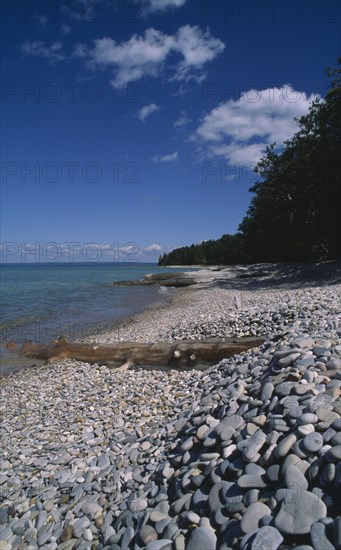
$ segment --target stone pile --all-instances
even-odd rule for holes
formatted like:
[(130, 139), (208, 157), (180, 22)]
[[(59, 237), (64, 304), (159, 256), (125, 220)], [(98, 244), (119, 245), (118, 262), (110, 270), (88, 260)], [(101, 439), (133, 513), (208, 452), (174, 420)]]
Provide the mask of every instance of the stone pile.
[(167, 468), (175, 470), (170, 477), (163, 475), (164, 464), (159, 469), (158, 484), (166, 488), (167, 499), (152, 498), (142, 520), (146, 525), (137, 533), (136, 540), (145, 543), (144, 533), (159, 542), (146, 548), (184, 548), (208, 550), (213, 548), (270, 549), (297, 547), (317, 550), (339, 548), (341, 543), (340, 491), (341, 487), (341, 404), (340, 397), (341, 375), (341, 348), (339, 339), (333, 341), (292, 334), (288, 341), (262, 346), (261, 350), (248, 353), (220, 364), (221, 380), (217, 379), (213, 389), (206, 391), (191, 416), (181, 415), (177, 425), (181, 439), (168, 459)]

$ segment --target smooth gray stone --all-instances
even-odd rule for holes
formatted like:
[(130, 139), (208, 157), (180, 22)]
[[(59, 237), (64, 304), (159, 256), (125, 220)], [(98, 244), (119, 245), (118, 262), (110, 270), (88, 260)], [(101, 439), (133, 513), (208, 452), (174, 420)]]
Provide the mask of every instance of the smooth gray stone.
[(53, 524), (51, 524), (47, 523), (47, 524), (41, 526), (37, 533), (38, 543), (39, 546), (43, 546), (50, 538), (52, 533), (53, 528)]
[(341, 418), (337, 418), (339, 419), (334, 420), (332, 424), (331, 423), (331, 428), (337, 431), (341, 431)]
[(330, 351), (329, 347), (328, 347), (317, 345), (318, 346), (314, 346), (312, 352), (313, 350), (313, 354), (319, 357), (323, 356), (327, 353), (330, 353)]
[(192, 497), (192, 506), (196, 507), (197, 506), (201, 506), (207, 502), (208, 498), (208, 494), (203, 492), (199, 487), (195, 492), (193, 496)]
[(25, 523), (24, 521), (16, 521), (12, 523), (11, 524), (11, 528), (14, 534), (15, 534), (19, 536), (23, 536), (26, 530)]
[[(297, 383), (295, 387), (295, 391), (296, 395), (303, 396), (309, 392), (316, 389), (316, 387), (314, 383), (310, 383), (304, 384)], [(309, 400), (309, 396), (307, 396), (308, 398)]]
[(159, 511), (157, 510), (153, 510), (150, 514), (149, 518), (151, 522), (156, 523), (157, 523), (164, 520), (169, 518), (167, 514)]
[(326, 460), (330, 462), (336, 462), (341, 460), (341, 445), (337, 445), (328, 450), (328, 451), (325, 456), (326, 456)]
[(271, 399), (274, 390), (274, 386), (271, 382), (267, 382), (263, 387), (260, 398), (264, 402)]
[(73, 528), (74, 532), (83, 530), (89, 527), (90, 525), (90, 520), (85, 516), (82, 517), (77, 519), (76, 519), (73, 525)]
[(251, 550), (277, 550), (283, 541), (283, 538), (280, 532), (275, 528), (271, 526), (264, 526), (259, 529), (251, 545)]
[(120, 544), (122, 549), (126, 549), (129, 548), (130, 543), (134, 537), (135, 535), (134, 528), (131, 526), (130, 526), (125, 529), (125, 530)]
[(225, 502), (225, 503), (237, 501), (239, 497), (242, 497), (243, 493), (243, 492), (236, 482), (226, 482), (227, 484), (222, 490), (223, 498)]
[(301, 494), (294, 497), (290, 493), (284, 497), (279, 511), (275, 518), (275, 527), (282, 533), (289, 535), (297, 535), (309, 533), (312, 524), (324, 517), (326, 517), (327, 508), (323, 501), (321, 500), (314, 494), (304, 490)]
[(178, 525), (176, 524), (174, 520), (172, 520), (167, 526), (165, 530), (164, 529), (163, 537), (166, 539), (171, 539), (171, 540), (177, 536), (180, 532)]
[[(146, 546), (146, 550), (172, 550), (172, 540), (168, 539), (159, 539), (161, 540), (156, 540), (148, 543)], [(123, 550), (123, 546), (122, 545), (122, 550)]]
[(232, 439), (234, 432), (235, 434), (235, 429), (231, 426), (225, 426), (225, 427), (220, 433), (220, 437), (222, 441), (229, 441)]
[(338, 516), (338, 517), (334, 519), (333, 526), (333, 541), (336, 548), (340, 548), (341, 546), (341, 516)]
[(175, 422), (174, 427), (175, 431), (179, 433), (184, 427), (186, 424), (188, 420), (186, 417), (184, 417), (180, 418)]
[(191, 482), (195, 487), (199, 488), (202, 484), (204, 482), (205, 478), (203, 475), (192, 476)]
[(155, 529), (159, 535), (163, 534), (164, 531), (167, 526), (171, 521), (171, 519), (172, 518), (168, 517), (164, 519), (155, 523)]
[(245, 534), (255, 530), (259, 527), (259, 523), (261, 518), (266, 515), (271, 515), (271, 511), (269, 507), (264, 504), (260, 502), (257, 502), (250, 505), (246, 510), (241, 520), (241, 524), (240, 525), (242, 530)]
[(175, 538), (174, 543), (174, 549), (177, 550), (185, 550), (185, 539), (183, 534), (180, 534), (179, 536)]
[(190, 538), (186, 547), (186, 550), (216, 550), (217, 538), (213, 530), (208, 528), (202, 527), (198, 527), (192, 531)]
[(300, 348), (306, 348), (310, 349), (314, 346), (315, 342), (313, 338), (309, 336), (304, 336), (294, 339), (293, 344)]
[(97, 467), (103, 470), (111, 466), (111, 463), (109, 457), (105, 454), (103, 454), (98, 458), (97, 463)]
[(232, 514), (243, 512), (245, 510), (245, 506), (243, 502), (242, 501), (242, 495), (240, 495), (237, 501), (237, 497), (235, 498), (233, 502), (227, 502), (225, 505), (226, 510)]
[(227, 489), (230, 485), (230, 483), (226, 481), (220, 481), (213, 486), (209, 494), (208, 501), (211, 512), (215, 512), (217, 509), (222, 507), (223, 501), (224, 488)]
[[(111, 539), (112, 535), (117, 536), (116, 533), (115, 529), (110, 525), (108, 525), (105, 529), (103, 534), (104, 542), (108, 544), (108, 540)], [(120, 537), (117, 540), (118, 543)]]
[(337, 432), (333, 429), (332, 428), (328, 428), (322, 435), (324, 443), (328, 443), (331, 439)]
[(199, 524), (200, 520), (200, 516), (194, 512), (193, 511), (189, 511), (187, 515), (187, 518), (190, 523), (195, 524)]
[(245, 470), (245, 474), (256, 475), (262, 476), (265, 472), (264, 468), (255, 463), (248, 463), (246, 466)]
[(263, 516), (260, 521), (260, 526), (262, 527), (269, 526), (273, 521), (273, 516), (269, 515), (267, 516)]
[(284, 357), (280, 358), (277, 362), (280, 367), (285, 368), (293, 364), (296, 360), (300, 358), (301, 354), (301, 352), (297, 352), (297, 353), (294, 352)]
[(278, 457), (282, 457), (286, 456), (293, 446), (297, 440), (297, 436), (295, 434), (291, 433), (280, 440), (275, 450), (275, 455)]
[(266, 487), (266, 483), (261, 477), (261, 476), (254, 474), (247, 474), (240, 476), (237, 481), (238, 486), (242, 488), (248, 488), (246, 489), (257, 488), (262, 488)]
[(251, 461), (256, 455), (266, 441), (266, 434), (260, 430), (256, 431), (251, 437), (246, 440), (242, 441), (237, 445), (238, 449), (242, 452), (243, 458), (247, 461)]
[(128, 507), (131, 512), (135, 514), (144, 510), (148, 507), (148, 503), (146, 499), (137, 499), (135, 498), (129, 501), (128, 502)]
[(210, 452), (203, 452), (205, 453), (201, 453), (200, 457), (202, 461), (206, 461), (217, 460), (219, 457), (220, 459), (220, 454), (218, 452), (214, 452), (208, 453)]
[(183, 496), (172, 503), (172, 508), (173, 512), (177, 515), (185, 508), (186, 510), (186, 505), (188, 502), (188, 506), (191, 498), (192, 498), (192, 493), (188, 493)]
[(314, 550), (335, 550), (334, 546), (329, 540), (326, 535), (326, 526), (320, 522), (316, 522), (311, 526), (310, 533), (311, 538)]
[(327, 463), (324, 468), (323, 470), (322, 477), (322, 481), (326, 484), (332, 483), (335, 477), (336, 473), (336, 467), (334, 463)]
[[(37, 530), (34, 528), (28, 528), (25, 533), (24, 537), (24, 541), (28, 542), (32, 542), (37, 536)], [(11, 533), (5, 540), (11, 536), (12, 535), (12, 531), (9, 526), (6, 528), (10, 529)]]
[(310, 480), (312, 480), (316, 478), (319, 474), (322, 468), (322, 467), (325, 463), (325, 459), (323, 455), (314, 460), (310, 466), (308, 472), (308, 476)]
[(206, 448), (210, 448), (211, 447), (216, 446), (216, 442), (217, 442), (216, 438), (210, 434), (209, 436), (205, 438), (203, 442), (203, 446)]
[(215, 524), (216, 523), (219, 525), (224, 525), (224, 527), (230, 518), (230, 515), (227, 509), (228, 508), (219, 508), (221, 509), (217, 509), (214, 515)]
[(302, 443), (303, 446), (306, 451), (313, 453), (318, 451), (323, 445), (323, 438), (321, 434), (317, 432), (312, 432), (304, 437)]
[(82, 506), (82, 509), (83, 513), (87, 515), (92, 519), (102, 514), (103, 510), (103, 509), (98, 503), (90, 501), (85, 501)]
[[(285, 482), (288, 489), (292, 490), (298, 487), (302, 491), (306, 491), (308, 487), (308, 482), (304, 475), (301, 472), (296, 465), (292, 464), (286, 468), (285, 475)], [(299, 491), (297, 493), (300, 497)]]
[(297, 405), (293, 405), (289, 407), (288, 414), (291, 418), (299, 418), (303, 413), (303, 408)]
[(255, 489), (250, 489), (244, 494), (243, 498), (243, 502), (247, 508), (250, 504), (257, 502), (258, 500), (259, 494), (259, 490)]
[(339, 359), (335, 357), (332, 357), (326, 364), (327, 370), (335, 370), (340, 369), (341, 365), (341, 359)]
[(225, 424), (223, 430), (226, 426), (230, 426), (236, 430), (237, 430), (243, 426), (245, 422), (244, 423), (244, 419), (239, 414), (234, 414), (232, 415), (224, 418), (215, 428), (216, 433), (220, 434), (217, 430), (218, 426), (221, 424)]
[[(312, 383), (314, 380), (314, 378), (313, 371), (307, 369), (304, 374), (304, 379), (307, 380), (308, 383)], [(314, 358), (312, 358), (312, 359), (314, 363)]]
[(205, 435), (210, 429), (208, 425), (206, 424), (202, 424), (197, 430), (196, 435), (198, 439), (203, 440), (204, 440), (206, 436)]
[(338, 432), (333, 435), (331, 439), (331, 443), (334, 445), (341, 445), (341, 432)]
[(0, 524), (3, 524), (8, 523), (8, 511), (6, 509), (2, 509), (1, 511), (0, 509)]
[(283, 382), (281, 383), (275, 387), (275, 393), (280, 397), (284, 397), (289, 396), (294, 387), (295, 383), (296, 382)]
[(266, 474), (268, 478), (271, 482), (275, 482), (279, 481), (280, 477), (280, 466), (277, 464), (273, 464), (273, 465), (268, 468), (267, 467)]
[(193, 446), (193, 439), (194, 438), (190, 437), (184, 441), (181, 445), (180, 447), (182, 451), (189, 451)]
[(341, 380), (334, 379), (329, 382), (328, 383), (326, 386), (327, 390), (328, 389), (335, 387), (340, 387), (341, 385)]
[(313, 424), (317, 423), (319, 419), (318, 416), (313, 413), (304, 413), (298, 420), (298, 425)]
[(47, 521), (48, 514), (47, 513), (45, 510), (41, 510), (38, 515), (36, 519), (35, 526), (37, 530), (38, 532), (41, 526), (42, 527)]

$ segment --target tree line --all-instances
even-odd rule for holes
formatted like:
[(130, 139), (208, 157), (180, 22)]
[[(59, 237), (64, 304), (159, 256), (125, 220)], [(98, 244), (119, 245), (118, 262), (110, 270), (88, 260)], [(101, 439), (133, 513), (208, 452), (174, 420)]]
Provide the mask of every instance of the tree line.
[(267, 147), (255, 170), (259, 177), (250, 190), (253, 194), (250, 205), (235, 235), (223, 235), (219, 240), (210, 240), (173, 250), (159, 258), (159, 265), (185, 265), (198, 264), (202, 265), (289, 261), (303, 261), (341, 258), (341, 176), (341, 57), (335, 69), (325, 69), (330, 81), (330, 86), (324, 100), (316, 99), (311, 105), (307, 114), (298, 119), (298, 131), (278, 150), (275, 143)]

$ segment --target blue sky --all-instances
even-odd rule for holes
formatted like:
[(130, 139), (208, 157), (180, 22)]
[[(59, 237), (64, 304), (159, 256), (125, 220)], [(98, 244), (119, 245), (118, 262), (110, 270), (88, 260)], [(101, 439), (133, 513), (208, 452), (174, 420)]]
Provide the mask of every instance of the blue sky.
[(340, 45), (340, 4), (332, 1), (283, 1), (125, 0), (23, 1), (11, 0), (2, 2), (2, 178), (2, 261), (17, 261), (23, 249), (29, 251), (45, 250), (45, 260), (59, 249), (64, 260), (72, 245), (77, 254), (90, 242), (101, 260), (126, 259), (129, 251), (135, 252), (129, 260), (156, 261), (160, 253), (181, 246), (235, 232), (250, 202), (249, 188), (255, 180), (252, 169), (265, 146), (275, 141), (279, 145), (296, 131), (294, 118), (304, 114), (313, 98), (326, 93), (328, 81), (323, 71), (328, 65), (335, 67)]

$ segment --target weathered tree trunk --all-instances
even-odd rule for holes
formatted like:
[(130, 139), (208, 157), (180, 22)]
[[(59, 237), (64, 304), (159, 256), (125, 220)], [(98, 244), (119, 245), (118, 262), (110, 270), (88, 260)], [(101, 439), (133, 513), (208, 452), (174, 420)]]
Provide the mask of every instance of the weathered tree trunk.
[(129, 362), (134, 365), (157, 366), (192, 366), (198, 363), (213, 364), (218, 362), (222, 359), (258, 346), (265, 340), (261, 338), (211, 338), (204, 340), (187, 340), (171, 343), (160, 342), (152, 343), (120, 342), (111, 346), (106, 346), (99, 344), (71, 343), (62, 338), (50, 344), (39, 344), (31, 342), (26, 342), (20, 347), (10, 342), (7, 349), (15, 349), (27, 357), (46, 360), (55, 360), (69, 358), (90, 363), (105, 364), (111, 366), (119, 366)]

